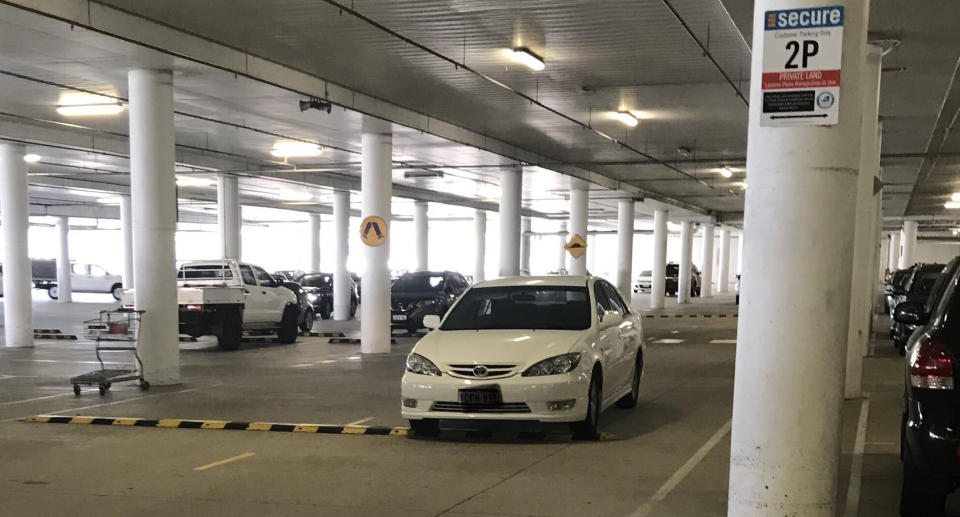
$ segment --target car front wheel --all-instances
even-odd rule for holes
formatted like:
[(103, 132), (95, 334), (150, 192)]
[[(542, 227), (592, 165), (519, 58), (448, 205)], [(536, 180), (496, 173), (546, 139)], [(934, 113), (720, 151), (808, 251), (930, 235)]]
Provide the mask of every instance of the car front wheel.
[(295, 342), (298, 335), (298, 308), (292, 305), (285, 308), (280, 327), (278, 331), (278, 338), (281, 344), (291, 344)]
[(639, 397), (639, 391), (640, 381), (642, 374), (643, 366), (642, 361), (642, 357), (638, 354), (635, 364), (631, 381), (631, 392), (619, 399), (616, 403), (617, 408), (626, 409), (634, 408), (637, 404)]
[(307, 309), (304, 313), (302, 321), (300, 325), (300, 329), (304, 332), (311, 332), (314, 325), (315, 319), (315, 315), (312, 309)]
[(114, 284), (111, 288), (111, 293), (115, 300), (119, 301), (121, 298), (122, 293), (123, 289), (122, 284), (118, 283)]
[(602, 391), (599, 375), (596, 369), (592, 375), (588, 391), (587, 413), (583, 421), (572, 423), (573, 438), (577, 440), (595, 440), (599, 439), (599, 420)]

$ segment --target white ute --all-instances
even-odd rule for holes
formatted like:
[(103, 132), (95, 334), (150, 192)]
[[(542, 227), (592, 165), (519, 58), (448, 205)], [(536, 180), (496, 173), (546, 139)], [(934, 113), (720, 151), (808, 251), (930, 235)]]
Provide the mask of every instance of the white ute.
[[(280, 342), (286, 344), (295, 342), (299, 330), (298, 325), (299, 309), (296, 295), (280, 284), (262, 268), (232, 260), (190, 262), (179, 267), (177, 277), (180, 333), (196, 337), (204, 335), (215, 335), (221, 348), (232, 351), (239, 347), (244, 331), (257, 331), (276, 332)], [(126, 291), (124, 299), (126, 305), (132, 305), (132, 291)]]

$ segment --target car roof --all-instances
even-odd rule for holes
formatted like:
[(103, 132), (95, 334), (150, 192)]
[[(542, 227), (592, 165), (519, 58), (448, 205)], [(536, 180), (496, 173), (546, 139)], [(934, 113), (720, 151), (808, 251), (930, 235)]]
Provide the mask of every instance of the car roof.
[(588, 276), (575, 275), (555, 276), (535, 276), (507, 277), (475, 283), (473, 287), (493, 287), (516, 286), (563, 286), (578, 287), (586, 285), (587, 282), (594, 277)]

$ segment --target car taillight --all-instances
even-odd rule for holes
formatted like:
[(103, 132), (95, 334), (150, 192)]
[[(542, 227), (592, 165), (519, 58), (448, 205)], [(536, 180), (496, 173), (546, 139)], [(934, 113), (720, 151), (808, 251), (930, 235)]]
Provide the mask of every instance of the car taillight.
[(188, 311), (200, 311), (204, 308), (203, 307), (202, 305), (194, 304), (189, 304), (185, 306)]
[(911, 371), (911, 385), (916, 388), (922, 388), (948, 390), (954, 390), (953, 367), (950, 352), (944, 344), (935, 341), (931, 341), (917, 346), (911, 357), (910, 367)]

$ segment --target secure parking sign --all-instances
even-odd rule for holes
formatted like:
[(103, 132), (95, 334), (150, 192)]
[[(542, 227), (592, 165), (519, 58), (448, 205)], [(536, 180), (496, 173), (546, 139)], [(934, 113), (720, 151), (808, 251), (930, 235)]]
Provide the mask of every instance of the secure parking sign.
[(840, 96), (844, 6), (828, 5), (790, 9), (765, 11), (764, 22), (761, 126), (837, 125)]

